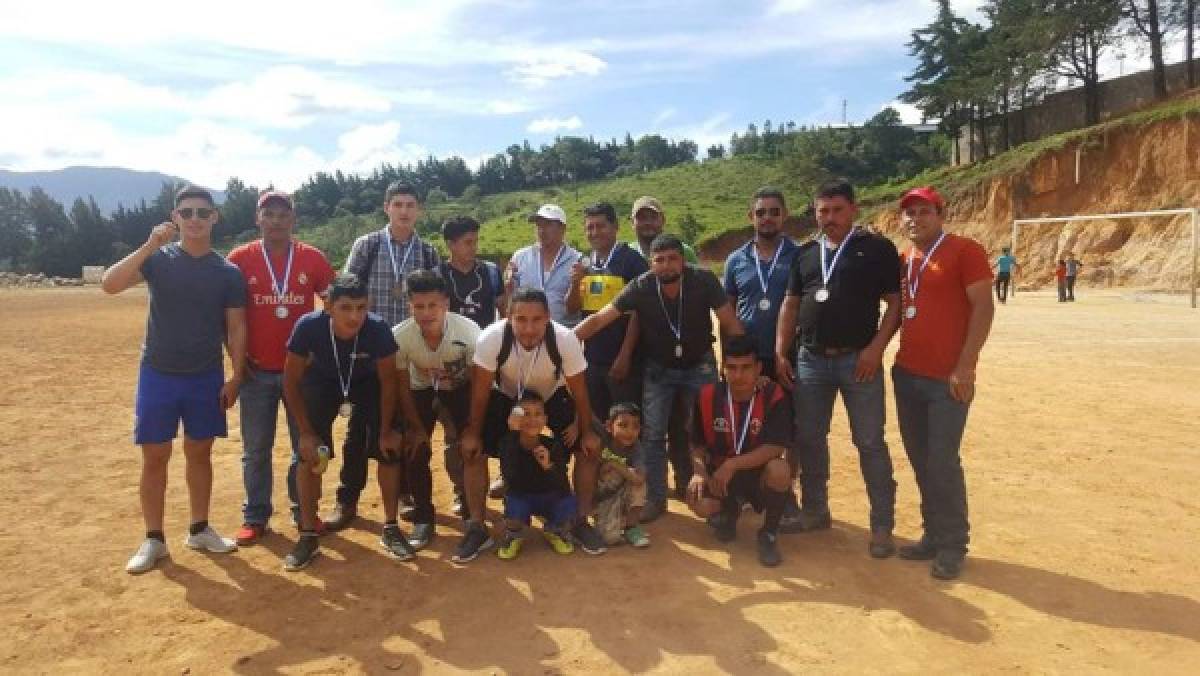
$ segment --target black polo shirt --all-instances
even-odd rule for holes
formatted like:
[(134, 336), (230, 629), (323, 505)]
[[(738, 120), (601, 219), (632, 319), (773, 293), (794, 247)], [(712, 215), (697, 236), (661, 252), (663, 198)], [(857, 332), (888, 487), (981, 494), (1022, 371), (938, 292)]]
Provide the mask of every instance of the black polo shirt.
[[(638, 352), (662, 366), (678, 369), (692, 368), (710, 355), (714, 341), (710, 311), (726, 305), (728, 299), (722, 285), (711, 271), (688, 264), (684, 266), (681, 287), (682, 297), (660, 299), (657, 276), (647, 271), (625, 287), (612, 303), (622, 313), (637, 312), (639, 324), (639, 337)], [(677, 340), (671, 328), (671, 324), (680, 327), (680, 309), (682, 313), (681, 340)], [(676, 344), (682, 344), (682, 357), (675, 358)]]
[[(820, 254), (824, 240), (812, 240), (802, 245), (793, 266), (787, 294), (801, 297), (797, 324), (801, 346), (812, 348), (863, 348), (875, 337), (880, 319), (880, 302), (883, 296), (900, 292), (901, 271), (898, 252), (890, 240), (858, 228), (846, 243), (829, 282), (829, 298), (823, 303), (817, 301), (814, 294), (823, 287)], [(832, 261), (835, 249), (826, 249), (826, 265)]]

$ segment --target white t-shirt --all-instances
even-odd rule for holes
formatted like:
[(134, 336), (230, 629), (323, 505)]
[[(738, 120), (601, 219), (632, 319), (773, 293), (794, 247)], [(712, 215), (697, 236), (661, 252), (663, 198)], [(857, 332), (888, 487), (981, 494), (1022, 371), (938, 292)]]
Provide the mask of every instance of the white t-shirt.
[[(551, 321), (562, 362), (562, 373), (556, 380), (554, 376), (555, 366), (544, 343), (531, 351), (525, 350), (515, 338), (506, 362), (499, 368), (499, 389), (505, 394), (514, 398), (518, 397), (519, 383), (523, 383), (525, 388), (537, 393), (545, 399), (549, 398), (558, 387), (565, 385), (565, 376), (572, 376), (582, 373), (587, 367), (582, 344), (571, 330), (555, 322)], [(508, 319), (491, 324), (481, 332), (475, 348), (474, 363), (494, 373), (497, 369), (497, 360), (503, 341), (504, 330), (508, 325)]]
[(396, 357), (398, 369), (405, 369), (409, 372), (411, 390), (424, 390), (435, 386), (442, 391), (456, 389), (467, 382), (480, 330), (475, 322), (459, 314), (447, 312), (442, 340), (437, 350), (430, 349), (414, 319), (410, 318), (393, 327), (393, 335), (398, 346)]

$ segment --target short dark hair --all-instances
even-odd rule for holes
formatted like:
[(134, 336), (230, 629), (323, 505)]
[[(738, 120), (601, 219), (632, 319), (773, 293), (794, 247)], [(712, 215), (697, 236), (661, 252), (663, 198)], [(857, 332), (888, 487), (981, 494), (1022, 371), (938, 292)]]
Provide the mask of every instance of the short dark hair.
[(384, 205), (389, 204), (394, 197), (398, 195), (410, 195), (420, 204), (422, 200), (417, 191), (416, 187), (409, 183), (398, 181), (392, 183), (387, 186), (384, 196)]
[(768, 186), (764, 186), (755, 191), (753, 195), (753, 201), (764, 199), (777, 199), (782, 207), (786, 208), (786, 200), (784, 194), (780, 189)]
[(195, 198), (204, 200), (215, 207), (215, 202), (211, 192), (204, 188), (194, 185), (189, 184), (180, 189), (176, 194), (174, 200), (174, 207), (178, 207), (183, 200), (190, 198)]
[(820, 185), (817, 190), (816, 197), (828, 199), (840, 196), (845, 198), (848, 202), (855, 203), (855, 194), (853, 186), (848, 179), (842, 178), (836, 178), (825, 182)]
[(618, 221), (616, 211), (613, 205), (607, 202), (598, 202), (584, 208), (583, 212), (585, 216), (603, 216), (611, 224), (617, 225)]
[(756, 361), (760, 361), (761, 359), (758, 353), (754, 339), (745, 334), (726, 338), (723, 342), (723, 353), (724, 359), (735, 357), (753, 356)]
[(453, 216), (446, 219), (443, 223), (441, 231), (444, 241), (453, 242), (465, 235), (472, 232), (479, 232), (481, 227), (479, 222), (470, 216), (461, 215), (463, 216)]
[(547, 295), (543, 290), (531, 287), (523, 287), (516, 290), (510, 298), (508, 306), (510, 312), (515, 305), (519, 303), (536, 303), (541, 305), (549, 313), (549, 307)]
[(329, 288), (328, 295), (328, 303), (332, 304), (338, 299), (342, 297), (347, 297), (353, 299), (363, 298), (367, 297), (367, 287), (364, 281), (359, 276), (352, 274), (340, 274), (334, 278)]
[(678, 236), (668, 233), (662, 233), (656, 237), (652, 242), (650, 248), (650, 253), (657, 253), (662, 251), (673, 250), (678, 251), (682, 256), (684, 252), (683, 243)]
[(641, 420), (641, 410), (639, 406), (632, 402), (619, 402), (612, 405), (609, 410), (607, 420), (611, 422), (621, 415), (629, 415)]
[(406, 276), (407, 295), (411, 298), (415, 293), (438, 292), (448, 297), (449, 292), (445, 278), (436, 271), (425, 269), (419, 269), (411, 272)]
[(545, 401), (541, 395), (532, 389), (525, 389), (517, 401), (518, 404), (525, 403), (536, 403), (544, 405)]

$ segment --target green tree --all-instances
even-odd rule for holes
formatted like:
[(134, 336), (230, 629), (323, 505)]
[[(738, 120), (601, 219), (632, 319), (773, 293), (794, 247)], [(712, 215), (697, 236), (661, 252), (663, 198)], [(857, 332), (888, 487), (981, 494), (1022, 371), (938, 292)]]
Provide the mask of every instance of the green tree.
[(28, 200), (28, 207), (34, 231), (34, 239), (31, 257), (32, 268), (47, 275), (64, 276), (78, 276), (80, 272), (80, 259), (75, 230), (62, 205), (52, 198), (39, 187), (33, 187), (30, 192)]
[(1079, 79), (1083, 84), (1085, 103), (1085, 122), (1090, 125), (1099, 123), (1101, 106), (1099, 85), (1100, 77), (1099, 63), (1102, 54), (1117, 41), (1120, 16), (1119, 3), (1108, 0), (1046, 0), (1052, 18), (1051, 26), (1052, 45), (1049, 51), (1049, 72), (1060, 76)]
[(682, 240), (693, 245), (698, 242), (700, 235), (704, 232), (704, 227), (689, 210), (679, 222), (679, 229)]
[(116, 239), (110, 222), (105, 219), (93, 197), (89, 196), (87, 201), (77, 197), (72, 206), (69, 216), (75, 231), (74, 243), (81, 265), (106, 265), (112, 262), (113, 243)]
[(214, 227), (213, 236), (214, 241), (226, 239), (256, 228), (256, 209), (259, 192), (256, 187), (247, 185), (236, 177), (232, 177), (226, 182), (225, 193), (225, 200), (220, 209), (221, 216), (218, 225)]
[(27, 200), (20, 191), (0, 186), (0, 269), (8, 268), (19, 269), (25, 265), (33, 242), (34, 227)]

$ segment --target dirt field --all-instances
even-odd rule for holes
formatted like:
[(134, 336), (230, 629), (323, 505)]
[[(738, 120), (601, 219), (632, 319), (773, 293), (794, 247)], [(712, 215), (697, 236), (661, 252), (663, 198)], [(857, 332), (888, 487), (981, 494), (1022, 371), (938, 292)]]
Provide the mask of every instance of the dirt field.
[[(834, 429), (833, 530), (783, 539), (784, 565), (768, 572), (755, 562), (752, 519), (743, 520), (739, 541), (727, 548), (714, 544), (703, 525), (672, 502), (670, 515), (651, 526), (652, 548), (560, 558), (534, 539), (515, 563), (486, 556), (461, 570), (447, 560), (459, 532), (452, 519), (441, 518), (439, 539), (411, 565), (386, 560), (377, 543), (382, 517), (373, 480), (363, 500), (361, 528), (323, 539), (324, 557), (302, 574), (285, 574), (280, 563), (296, 535), (284, 518), (264, 544), (224, 556), (200, 555), (181, 546), (187, 518), (181, 454), (172, 465), (166, 531), (174, 560), (139, 578), (121, 570), (143, 534), (137, 502), (138, 454), (130, 442), (135, 367), (144, 324), (144, 291), (110, 299), (95, 289), (0, 292), (0, 360), (10, 373), (0, 398), (0, 488), (7, 510), (0, 524), (0, 621), (7, 637), (0, 651), (1, 672), (298, 673), (468, 671), (522, 673), (651, 671), (762, 674), (798, 672), (1090, 672), (1195, 673), (1200, 666), (1200, 314), (1176, 298), (1081, 291), (1079, 303), (1063, 306), (1044, 294), (1023, 294), (1001, 309), (979, 373), (981, 383), (965, 444), (974, 540), (964, 577), (950, 585), (930, 579), (927, 564), (867, 558), (865, 495), (842, 411)], [(230, 536), (241, 521), (240, 439), (234, 411), (229, 439), (216, 443), (213, 523)], [(888, 425), (899, 488), (898, 537), (918, 536), (915, 486), (892, 417)], [(285, 433), (281, 425), (277, 448), (275, 505), (284, 507)], [(448, 509), (446, 483), (439, 469), (438, 506)], [(337, 472), (328, 473), (325, 494), (331, 495)]]

